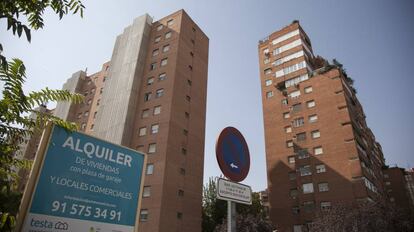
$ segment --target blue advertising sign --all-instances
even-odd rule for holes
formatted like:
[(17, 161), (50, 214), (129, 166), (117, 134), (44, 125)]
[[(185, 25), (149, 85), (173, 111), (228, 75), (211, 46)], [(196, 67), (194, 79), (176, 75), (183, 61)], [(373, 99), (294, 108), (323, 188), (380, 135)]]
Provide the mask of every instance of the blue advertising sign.
[(23, 231), (117, 231), (121, 232), (134, 231), (143, 170), (145, 161), (145, 155), (133, 150), (98, 139), (78, 132), (68, 132), (60, 127), (54, 126), (51, 134), (38, 180), (29, 209), (24, 221)]
[(232, 127), (227, 127), (222, 130), (216, 143), (216, 157), (220, 168), (225, 176), (232, 181), (239, 182), (245, 179), (249, 171), (250, 165), (250, 155), (248, 147), (246, 142), (243, 136), (236, 128)]

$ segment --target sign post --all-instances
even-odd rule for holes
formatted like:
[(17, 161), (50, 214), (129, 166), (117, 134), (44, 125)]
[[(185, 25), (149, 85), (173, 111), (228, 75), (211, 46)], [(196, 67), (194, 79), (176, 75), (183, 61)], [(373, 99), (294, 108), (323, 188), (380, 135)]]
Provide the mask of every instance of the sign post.
[(17, 231), (42, 231), (47, 232), (58, 231), (88, 231), (92, 232), (105, 231), (133, 232), (137, 230), (137, 208), (139, 208), (143, 179), (143, 173), (146, 161), (146, 155), (125, 147), (113, 144), (79, 132), (69, 132), (58, 126), (49, 126), (44, 134), (27, 187), (24, 194), (18, 220)]
[(223, 173), (229, 180), (219, 178), (217, 182), (217, 198), (227, 200), (228, 205), (227, 207), (228, 211), (227, 218), (227, 232), (236, 232), (236, 203), (247, 204), (251, 204), (252, 199), (251, 196), (251, 190), (250, 186), (244, 185), (237, 183), (245, 179), (250, 169), (250, 153), (246, 141), (240, 132), (235, 127), (227, 127), (222, 130), (216, 143), (216, 156), (219, 166)]

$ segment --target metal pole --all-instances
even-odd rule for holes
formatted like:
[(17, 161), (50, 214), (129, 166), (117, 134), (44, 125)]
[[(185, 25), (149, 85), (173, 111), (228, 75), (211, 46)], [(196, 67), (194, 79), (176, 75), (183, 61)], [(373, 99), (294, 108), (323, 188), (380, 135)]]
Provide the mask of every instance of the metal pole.
[(230, 232), (236, 232), (236, 203), (231, 201), (227, 201), (227, 212), (228, 210), (227, 217), (227, 231)]
[(232, 214), (231, 216), (232, 210), (232, 203), (231, 201), (227, 201), (227, 230), (228, 232), (232, 232)]

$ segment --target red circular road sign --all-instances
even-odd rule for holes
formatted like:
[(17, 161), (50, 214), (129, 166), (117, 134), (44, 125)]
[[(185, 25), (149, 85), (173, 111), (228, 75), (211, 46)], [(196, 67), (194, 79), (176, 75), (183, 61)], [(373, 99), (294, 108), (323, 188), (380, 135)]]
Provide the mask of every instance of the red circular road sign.
[(219, 136), (216, 143), (216, 157), (220, 168), (224, 175), (229, 179), (236, 182), (239, 182), (245, 179), (249, 171), (250, 167), (250, 155), (249, 151), (248, 146), (242, 134), (236, 128), (232, 127), (227, 127), (222, 130)]

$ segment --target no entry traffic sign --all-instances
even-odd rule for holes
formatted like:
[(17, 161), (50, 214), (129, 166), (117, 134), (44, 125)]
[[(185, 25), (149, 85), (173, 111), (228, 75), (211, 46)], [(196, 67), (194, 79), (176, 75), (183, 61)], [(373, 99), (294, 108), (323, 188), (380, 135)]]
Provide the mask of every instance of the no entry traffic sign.
[(232, 181), (239, 182), (245, 179), (249, 171), (250, 167), (250, 156), (248, 147), (246, 142), (242, 134), (236, 128), (232, 127), (225, 127), (220, 134), (216, 143), (216, 157), (220, 168), (225, 176)]

